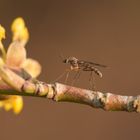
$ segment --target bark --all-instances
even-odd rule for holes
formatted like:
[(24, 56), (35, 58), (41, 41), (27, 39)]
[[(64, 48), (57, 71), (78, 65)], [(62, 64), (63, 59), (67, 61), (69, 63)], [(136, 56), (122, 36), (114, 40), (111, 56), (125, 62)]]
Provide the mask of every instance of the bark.
[(35, 80), (25, 80), (22, 76), (22, 74), (20, 75), (13, 71), (7, 67), (3, 66), (5, 67), (0, 67), (0, 76), (3, 81), (7, 84), (8, 89), (3, 88), (2, 89), (0, 85), (0, 94), (5, 95), (12, 95), (29, 96), (42, 97), (50, 99), (54, 101), (61, 102), (70, 102), (79, 103), (83, 104), (88, 105), (94, 108), (99, 108), (103, 109), (107, 111), (119, 111), (136, 112), (140, 112), (140, 96), (125, 96), (109, 93), (103, 93), (99, 91), (93, 91), (79, 88), (66, 85), (59, 83), (51, 84), (47, 84), (47, 83)]

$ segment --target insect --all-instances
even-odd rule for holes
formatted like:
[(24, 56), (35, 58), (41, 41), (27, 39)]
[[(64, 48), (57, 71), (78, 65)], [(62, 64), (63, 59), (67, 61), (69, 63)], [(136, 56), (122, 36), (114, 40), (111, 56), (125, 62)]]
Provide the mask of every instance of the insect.
[(80, 70), (85, 71), (89, 71), (93, 72), (93, 71), (100, 77), (102, 77), (102, 73), (94, 66), (104, 67), (108, 67), (107, 66), (96, 63), (91, 62), (82, 60), (78, 60), (78, 59), (74, 57), (70, 57), (68, 58), (63, 60), (63, 63), (65, 63), (70, 65), (70, 69), (73, 70), (77, 71)]
[(91, 72), (90, 73), (90, 78), (89, 80), (92, 88), (94, 87), (93, 78), (94, 80), (93, 75), (94, 73), (97, 74), (101, 79), (102, 77), (103, 76), (101, 72), (97, 67), (102, 67), (104, 68), (108, 66), (92, 62), (81, 60), (78, 59), (74, 57), (68, 57), (70, 58), (63, 59), (63, 63), (67, 64), (71, 67), (70, 68), (67, 72), (66, 79), (65, 81), (67, 81), (69, 74), (70, 71), (76, 71), (76, 74), (72, 83), (72, 86), (76, 80), (77, 80), (80, 75), (80, 72), (85, 71)]

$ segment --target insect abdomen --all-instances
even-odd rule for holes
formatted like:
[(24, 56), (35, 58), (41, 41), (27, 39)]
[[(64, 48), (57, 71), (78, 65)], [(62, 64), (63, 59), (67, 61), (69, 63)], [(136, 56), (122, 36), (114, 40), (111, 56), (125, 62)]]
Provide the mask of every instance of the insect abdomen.
[(93, 67), (92, 66), (92, 71), (93, 71), (102, 78), (102, 74), (97, 68)]

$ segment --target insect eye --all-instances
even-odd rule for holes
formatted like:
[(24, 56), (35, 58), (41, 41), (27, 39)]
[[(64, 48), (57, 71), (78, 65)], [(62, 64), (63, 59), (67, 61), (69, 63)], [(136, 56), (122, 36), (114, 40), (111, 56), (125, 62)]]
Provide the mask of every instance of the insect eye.
[(63, 63), (68, 63), (68, 61), (69, 60), (65, 59), (64, 58)]

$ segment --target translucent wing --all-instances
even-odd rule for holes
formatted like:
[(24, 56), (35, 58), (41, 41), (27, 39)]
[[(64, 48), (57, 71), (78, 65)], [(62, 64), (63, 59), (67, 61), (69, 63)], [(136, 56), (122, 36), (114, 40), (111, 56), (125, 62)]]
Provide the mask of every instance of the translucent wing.
[(104, 65), (92, 62), (81, 60), (79, 60), (78, 63), (80, 66), (84, 66), (89, 65), (95, 66), (104, 67), (104, 68), (108, 66)]

